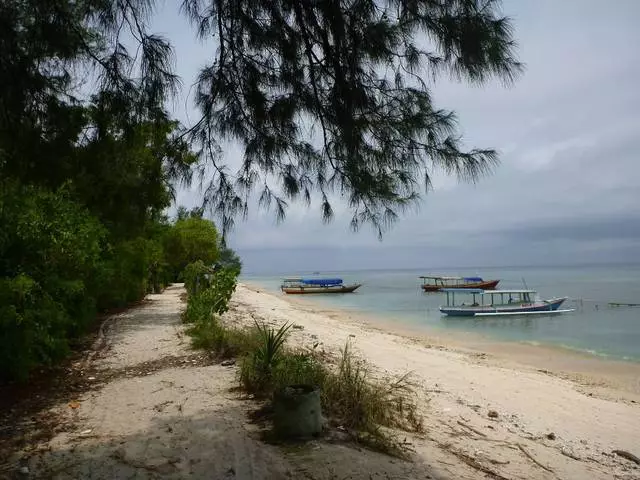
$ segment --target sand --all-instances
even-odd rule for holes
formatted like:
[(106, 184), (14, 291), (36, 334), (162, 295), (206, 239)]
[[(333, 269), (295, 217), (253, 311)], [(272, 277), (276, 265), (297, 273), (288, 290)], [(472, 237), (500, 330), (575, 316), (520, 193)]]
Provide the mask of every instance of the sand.
[[(368, 322), (362, 316), (326, 309), (312, 303), (275, 295), (242, 284), (236, 292), (234, 309), (239, 318), (256, 317), (276, 325), (289, 321), (304, 328), (294, 331), (292, 342), (308, 346), (319, 342), (319, 348), (335, 351), (350, 341), (355, 349), (381, 372), (398, 376), (410, 371), (418, 388), (428, 432), (425, 439), (414, 438), (417, 458), (424, 460), (433, 459), (434, 451), (449, 456), (447, 463), (457, 463), (456, 467), (443, 467), (454, 478), (461, 478), (466, 474), (458, 470), (460, 458), (449, 452), (457, 451), (474, 459), (506, 478), (640, 478), (640, 466), (612, 454), (612, 450), (626, 450), (640, 457), (640, 411), (638, 391), (640, 387), (640, 370), (639, 365), (604, 361), (538, 347), (525, 346), (522, 350), (489, 342), (467, 341), (449, 342), (410, 335), (397, 335), (376, 321)], [(489, 411), (497, 412), (497, 418), (489, 418)], [(483, 351), (469, 346), (491, 347)], [(541, 364), (547, 365), (547, 369), (537, 368)]]
[[(74, 374), (95, 382), (95, 387), (50, 408), (60, 423), (53, 436), (31, 444), (7, 459), (0, 458), (0, 477), (75, 479), (140, 478), (277, 479), (474, 479), (478, 478), (519, 479), (640, 479), (640, 469), (635, 463), (611, 453), (618, 448), (640, 456), (640, 412), (631, 388), (620, 389), (613, 383), (598, 383), (595, 393), (587, 382), (558, 377), (553, 372), (543, 373), (510, 357), (484, 353), (408, 335), (398, 335), (345, 312), (323, 311), (242, 285), (237, 288), (226, 322), (249, 324), (258, 319), (277, 326), (289, 321), (298, 325), (288, 342), (294, 346), (319, 348), (334, 354), (349, 340), (360, 355), (366, 358), (380, 374), (401, 374), (411, 370), (427, 431), (422, 437), (406, 436), (416, 450), (411, 463), (370, 452), (332, 436), (293, 448), (265, 444), (260, 438), (260, 428), (248, 421), (248, 414), (260, 405), (236, 392), (236, 366), (215, 365), (205, 354), (191, 350), (180, 321), (182, 285), (174, 285), (159, 295), (150, 295), (144, 304), (106, 320), (102, 337)], [(497, 418), (489, 418), (490, 409), (497, 413)], [(615, 381), (626, 384), (624, 374)], [(603, 366), (598, 375), (605, 377)]]

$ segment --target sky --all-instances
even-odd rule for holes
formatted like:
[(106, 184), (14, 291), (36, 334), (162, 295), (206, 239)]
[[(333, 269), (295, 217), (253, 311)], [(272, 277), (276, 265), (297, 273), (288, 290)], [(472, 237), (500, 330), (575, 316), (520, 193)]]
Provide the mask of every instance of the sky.
[[(350, 212), (344, 205), (335, 204), (336, 216), (330, 224), (322, 224), (319, 205), (291, 204), (285, 222), (277, 225), (274, 214), (252, 205), (247, 221), (238, 221), (228, 243), (240, 253), (248, 273), (274, 273), (382, 268), (416, 268), (640, 262), (640, 68), (640, 2), (633, 0), (599, 1), (587, 0), (505, 0), (502, 11), (514, 20), (519, 59), (527, 66), (524, 74), (511, 88), (494, 81), (479, 88), (441, 78), (431, 90), (436, 106), (456, 111), (466, 146), (498, 149), (501, 155), (500, 167), (474, 185), (436, 174), (433, 190), (425, 195), (417, 210), (405, 213), (381, 241), (367, 225), (354, 234), (349, 228)], [(172, 105), (173, 113), (187, 125), (198, 118), (190, 88), (200, 68), (215, 56), (215, 46), (198, 43), (185, 19), (180, 18), (172, 2), (167, 2), (154, 19), (153, 30), (170, 38), (177, 51), (177, 71), (184, 83), (180, 98)], [(178, 204), (192, 206), (200, 204), (202, 195), (196, 187), (179, 192)], [(238, 145), (228, 145), (225, 155), (229, 164), (237, 163), (243, 153)]]

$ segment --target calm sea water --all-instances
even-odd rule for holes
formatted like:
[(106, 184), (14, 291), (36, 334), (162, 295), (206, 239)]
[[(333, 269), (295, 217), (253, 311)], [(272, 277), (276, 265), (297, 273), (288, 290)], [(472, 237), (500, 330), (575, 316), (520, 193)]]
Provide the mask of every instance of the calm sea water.
[[(312, 295), (309, 299), (336, 308), (374, 314), (379, 317), (403, 323), (413, 328), (422, 326), (434, 329), (470, 331), (501, 340), (557, 345), (617, 359), (640, 361), (640, 307), (609, 307), (607, 302), (640, 303), (640, 265), (622, 266), (483, 268), (447, 270), (443, 268), (431, 273), (449, 275), (479, 275), (486, 279), (501, 279), (500, 288), (524, 288), (524, 281), (528, 288), (537, 290), (542, 298), (568, 296), (569, 300), (562, 306), (576, 308), (575, 312), (557, 315), (458, 318), (442, 316), (437, 308), (447, 300), (444, 294), (421, 292), (419, 277), (425, 270), (392, 270), (384, 271), (320, 272), (321, 276), (338, 276), (348, 283), (357, 281), (364, 284), (356, 293), (341, 295)], [(280, 293), (279, 287), (282, 276), (263, 276), (243, 275), (242, 281), (260, 285), (267, 290)], [(289, 272), (294, 275), (314, 276), (309, 272)]]

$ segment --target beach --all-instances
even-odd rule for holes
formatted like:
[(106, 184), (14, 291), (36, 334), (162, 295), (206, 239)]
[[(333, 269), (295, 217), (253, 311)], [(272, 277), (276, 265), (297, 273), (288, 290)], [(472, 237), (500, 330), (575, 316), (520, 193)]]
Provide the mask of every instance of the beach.
[(427, 427), (426, 437), (412, 439), (417, 457), (424, 460), (446, 455), (459, 459), (469, 455), (506, 478), (640, 478), (640, 466), (611, 452), (624, 451), (640, 456), (640, 364), (610, 361), (548, 347), (508, 344), (459, 336), (434, 337), (396, 328), (379, 321), (368, 321), (363, 315), (333, 309), (305, 299), (293, 299), (270, 293), (261, 287), (241, 284), (236, 291), (230, 316), (234, 322), (247, 323), (256, 320), (279, 326), (288, 322), (296, 325), (289, 341), (294, 346), (321, 349), (331, 353), (338, 352), (347, 342), (382, 375), (400, 376), (410, 371)]
[(186, 294), (183, 286), (175, 283), (161, 294), (148, 295), (142, 304), (105, 318), (93, 345), (70, 362), (54, 388), (25, 397), (0, 414), (0, 458), (0, 479), (27, 478), (75, 479), (168, 478), (355, 480), (464, 479), (640, 479), (640, 466), (633, 461), (640, 453), (638, 364), (610, 362), (560, 350), (527, 345), (519, 354), (517, 346), (463, 336), (439, 337), (406, 330), (303, 299), (293, 299), (244, 284), (238, 285), (223, 321), (230, 325), (249, 326), (258, 321), (277, 327), (290, 323), (289, 347), (319, 351), (331, 366), (346, 343), (368, 364), (372, 376), (391, 379), (409, 372), (425, 431), (420, 434), (395, 432), (408, 449), (409, 461), (370, 451), (353, 442), (338, 426), (319, 438), (296, 445), (275, 445), (263, 440), (264, 426), (252, 420), (262, 404), (238, 390), (238, 364), (234, 361), (221, 362), (207, 352), (192, 349), (181, 318)]

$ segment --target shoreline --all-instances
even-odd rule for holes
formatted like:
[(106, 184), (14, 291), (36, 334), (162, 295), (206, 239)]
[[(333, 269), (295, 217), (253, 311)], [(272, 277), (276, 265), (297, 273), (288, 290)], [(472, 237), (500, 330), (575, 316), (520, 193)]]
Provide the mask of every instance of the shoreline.
[[(366, 316), (324, 307), (304, 300), (285, 298), (262, 288), (239, 283), (233, 297), (231, 307), (223, 319), (237, 327), (250, 326), (256, 321), (277, 329), (286, 324), (292, 325), (287, 341), (291, 348), (319, 353), (334, 366), (345, 343), (359, 357), (366, 361), (372, 375), (392, 383), (399, 378), (409, 378), (419, 414), (427, 428), (423, 435), (399, 433), (411, 446), (414, 460), (448, 470), (449, 475), (437, 478), (479, 478), (478, 470), (496, 478), (567, 479), (607, 479), (611, 478), (640, 479), (640, 467), (628, 459), (639, 456), (640, 423), (634, 421), (640, 413), (640, 366), (625, 362), (620, 364), (573, 354), (562, 354), (536, 346), (500, 345), (489, 342), (451, 340), (442, 336), (436, 338), (382, 325)], [(477, 470), (473, 476), (462, 474), (470, 465)], [(631, 457), (620, 458), (616, 452), (628, 453)]]
[(475, 332), (459, 330), (453, 331), (426, 326), (412, 325), (408, 322), (396, 323), (389, 316), (330, 306), (316, 300), (291, 296), (281, 295), (262, 285), (246, 282), (240, 282), (246, 288), (272, 296), (311, 314), (325, 315), (333, 319), (352, 324), (365, 329), (398, 336), (413, 342), (432, 348), (438, 348), (472, 356), (482, 356), (485, 361), (516, 369), (522, 368), (536, 371), (572, 381), (586, 389), (586, 393), (608, 399), (640, 403), (640, 362), (603, 356), (586, 351), (569, 347), (543, 343), (535, 344), (523, 341), (510, 341), (499, 339)]
[[(286, 295), (281, 297), (291, 303), (305, 307), (311, 306), (320, 311), (337, 314), (347, 314), (364, 319), (369, 323), (373, 323), (388, 331), (401, 331), (412, 336), (425, 336), (445, 339), (448, 342), (467, 344), (492, 344), (512, 347), (518, 345), (545, 349), (550, 350), (571, 356), (585, 357), (615, 363), (640, 365), (640, 353), (636, 356), (626, 356), (597, 350), (593, 348), (559, 343), (545, 340), (522, 340), (502, 337), (488, 333), (461, 329), (449, 328), (428, 323), (419, 323), (400, 316), (395, 318), (392, 314), (373, 311), (364, 311), (353, 308), (346, 308), (321, 301), (317, 295)], [(261, 289), (280, 298), (280, 293), (271, 285), (267, 285), (250, 279), (241, 283), (256, 289)]]

